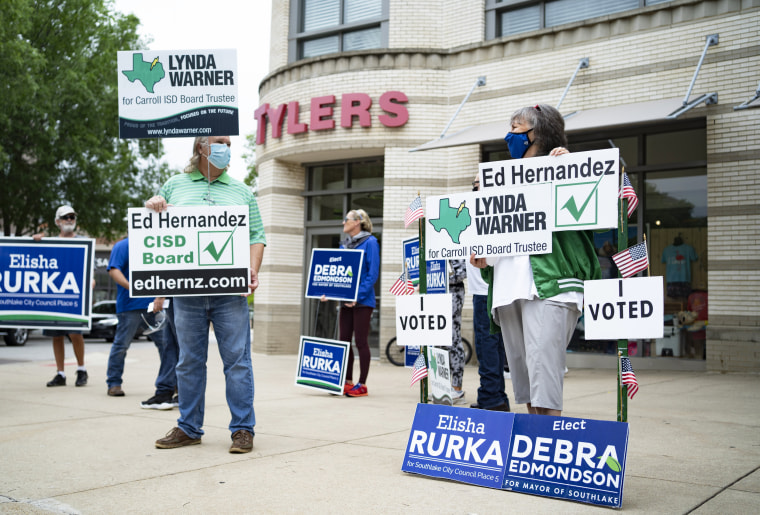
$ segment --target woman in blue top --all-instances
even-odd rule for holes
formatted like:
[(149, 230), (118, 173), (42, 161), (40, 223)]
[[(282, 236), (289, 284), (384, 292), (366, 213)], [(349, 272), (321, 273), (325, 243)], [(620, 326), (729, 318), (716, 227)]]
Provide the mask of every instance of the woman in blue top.
[(372, 223), (365, 210), (357, 209), (349, 212), (343, 220), (343, 231), (349, 236), (342, 241), (340, 247), (350, 249), (360, 249), (364, 251), (364, 256), (358, 293), (357, 301), (344, 303), (340, 308), (339, 321), (339, 337), (341, 341), (351, 342), (353, 334), (359, 355), (360, 365), (359, 381), (354, 385), (352, 378), (354, 358), (353, 347), (349, 346), (349, 353), (344, 390), (345, 395), (352, 397), (368, 396), (366, 383), (371, 357), (368, 340), (372, 312), (376, 305), (374, 286), (379, 276), (380, 265), (379, 244), (376, 238), (371, 235)]

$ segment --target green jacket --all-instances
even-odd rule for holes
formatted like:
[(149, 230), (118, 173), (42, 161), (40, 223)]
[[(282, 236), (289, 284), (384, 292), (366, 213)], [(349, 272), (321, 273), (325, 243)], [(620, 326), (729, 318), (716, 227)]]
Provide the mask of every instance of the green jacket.
[[(583, 293), (585, 280), (601, 279), (601, 271), (593, 241), (593, 231), (563, 231), (552, 233), (552, 252), (548, 254), (530, 255), (530, 261), (534, 279), (540, 299), (547, 299), (562, 293), (574, 291)], [(501, 330), (493, 321), (492, 311), (494, 267), (489, 266), (481, 270), (482, 277), (489, 284), (488, 299), (488, 309), (491, 322), (491, 333), (497, 333)]]

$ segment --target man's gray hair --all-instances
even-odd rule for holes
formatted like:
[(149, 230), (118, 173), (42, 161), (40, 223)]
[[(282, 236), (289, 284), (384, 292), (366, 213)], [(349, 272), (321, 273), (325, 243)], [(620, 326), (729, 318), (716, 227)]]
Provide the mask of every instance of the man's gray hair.
[(185, 173), (191, 173), (199, 168), (200, 154), (198, 148), (198, 144), (201, 143), (208, 144), (208, 136), (200, 136), (193, 139), (193, 149), (192, 156), (184, 170)]

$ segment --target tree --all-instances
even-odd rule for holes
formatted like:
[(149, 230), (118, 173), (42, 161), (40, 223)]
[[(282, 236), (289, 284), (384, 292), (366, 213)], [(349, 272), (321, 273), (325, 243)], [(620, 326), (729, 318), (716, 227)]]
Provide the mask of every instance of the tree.
[(54, 229), (54, 210), (63, 203), (70, 204), (78, 211), (78, 225), (92, 236), (113, 237), (124, 233), (127, 206), (141, 206), (149, 191), (151, 196), (169, 171), (156, 160), (163, 153), (160, 140), (123, 141), (118, 138), (117, 52), (138, 46), (137, 17), (112, 12), (111, 0), (4, 0), (0, 18), (0, 86), (3, 100), (0, 121), (0, 221), (5, 236), (29, 234), (45, 223)]
[(253, 189), (255, 194), (259, 185), (257, 185), (258, 173), (256, 168), (255, 151), (255, 134), (249, 134), (245, 136), (244, 152), (242, 156), (245, 161), (248, 173), (243, 182)]

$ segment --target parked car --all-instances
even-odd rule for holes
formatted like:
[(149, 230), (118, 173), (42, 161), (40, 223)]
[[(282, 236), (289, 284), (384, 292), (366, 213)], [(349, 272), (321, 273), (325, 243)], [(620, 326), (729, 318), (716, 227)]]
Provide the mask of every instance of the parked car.
[[(92, 310), (92, 321), (90, 333), (84, 332), (83, 335), (86, 338), (102, 338), (109, 342), (113, 342), (115, 336), (118, 319), (116, 313), (116, 300), (104, 300), (94, 304)], [(142, 336), (143, 328), (138, 328), (135, 338), (136, 339)]]
[(7, 346), (24, 346), (28, 339), (29, 329), (23, 328), (0, 328), (0, 335), (2, 335), (5, 342)]

